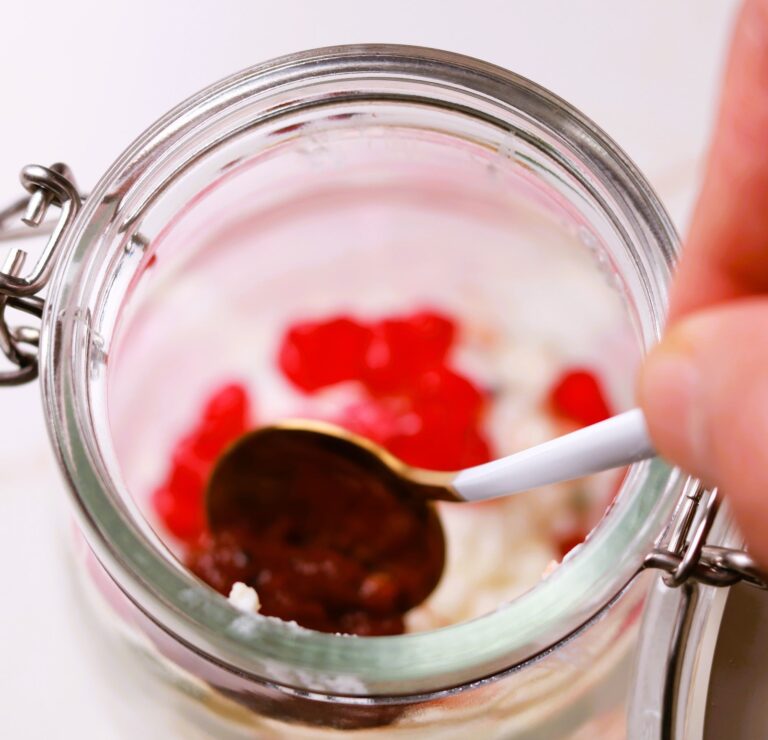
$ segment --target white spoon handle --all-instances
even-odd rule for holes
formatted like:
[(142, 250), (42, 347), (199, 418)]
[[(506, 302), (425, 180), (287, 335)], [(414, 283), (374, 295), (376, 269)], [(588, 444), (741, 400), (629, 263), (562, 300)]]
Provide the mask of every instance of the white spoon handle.
[(642, 410), (635, 409), (504, 458), (461, 471), (452, 481), (452, 487), (466, 500), (481, 500), (519, 492), (556, 482), (565, 481), (639, 461), (657, 455), (650, 441)]

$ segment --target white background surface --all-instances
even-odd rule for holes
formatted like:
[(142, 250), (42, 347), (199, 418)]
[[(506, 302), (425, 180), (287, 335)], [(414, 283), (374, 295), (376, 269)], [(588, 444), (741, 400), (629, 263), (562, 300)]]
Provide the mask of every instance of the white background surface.
[[(208, 2), (135, 0), (117, 5), (101, 2), (39, 0), (35, 3), (4, 3), (0, 47), (3, 105), (0, 120), (0, 204), (20, 194), (16, 173), (25, 163), (67, 161), (86, 191), (135, 136), (177, 102), (219, 78), (273, 56), (315, 46), (369, 41), (407, 43), (439, 47), (487, 59), (536, 80), (582, 109), (621, 144), (658, 189), (679, 225), (686, 219), (710, 122), (724, 49), (736, 3), (726, 0), (646, 0), (634, 3), (611, 0), (450, 0), (367, 2), (347, 0), (272, 2), (223, 0)], [(0, 735), (9, 738), (126, 738), (136, 736), (136, 724), (114, 709), (121, 695), (119, 663), (102, 654), (100, 668), (94, 669), (88, 622), (78, 607), (66, 566), (64, 494), (47, 442), (36, 386), (18, 389), (0, 389), (0, 551), (3, 595), (0, 612)], [(180, 736), (179, 730), (152, 724), (143, 706), (133, 704), (125, 708), (142, 721), (144, 738)]]

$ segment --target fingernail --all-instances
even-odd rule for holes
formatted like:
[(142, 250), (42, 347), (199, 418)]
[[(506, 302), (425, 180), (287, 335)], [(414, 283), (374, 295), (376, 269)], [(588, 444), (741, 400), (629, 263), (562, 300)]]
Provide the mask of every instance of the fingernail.
[(702, 435), (702, 425), (696, 421), (700, 411), (697, 401), (699, 374), (693, 342), (682, 328), (671, 330), (667, 335), (649, 354), (644, 364), (640, 380), (640, 402), (644, 410), (652, 438), (662, 456), (681, 464), (690, 472), (702, 477), (706, 475), (706, 456)]

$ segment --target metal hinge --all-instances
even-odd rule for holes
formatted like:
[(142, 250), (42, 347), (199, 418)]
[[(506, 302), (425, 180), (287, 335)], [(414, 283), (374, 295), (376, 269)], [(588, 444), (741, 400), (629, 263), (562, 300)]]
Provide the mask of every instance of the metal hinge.
[(718, 511), (719, 499), (717, 489), (707, 490), (699, 485), (692, 493), (686, 496), (680, 509), (675, 528), (666, 547), (657, 548), (646, 557), (644, 567), (664, 570), (663, 580), (668, 587), (677, 587), (691, 580), (715, 587), (731, 586), (738, 582), (744, 582), (759, 588), (768, 589), (768, 573), (761, 568), (750, 554), (742, 550), (706, 545), (706, 540)]
[(38, 233), (26, 228), (15, 229), (9, 224), (20, 216), (23, 223), (34, 230), (40, 227), (50, 207), (55, 206), (60, 209), (59, 217), (50, 229), (47, 242), (31, 271), (25, 275), (21, 274), (28, 254), (23, 249), (11, 248), (0, 270), (0, 349), (15, 367), (11, 370), (0, 372), (0, 385), (17, 385), (34, 379), (38, 375), (37, 349), (39, 342), (39, 329), (28, 326), (9, 327), (5, 311), (10, 307), (40, 318), (45, 304), (36, 294), (42, 290), (50, 278), (54, 264), (54, 256), (65, 232), (69, 229), (81, 206), (82, 200), (76, 188), (69, 167), (58, 162), (49, 168), (37, 165), (26, 166), (21, 172), (20, 181), (29, 194), (0, 212), (0, 241), (23, 238)]

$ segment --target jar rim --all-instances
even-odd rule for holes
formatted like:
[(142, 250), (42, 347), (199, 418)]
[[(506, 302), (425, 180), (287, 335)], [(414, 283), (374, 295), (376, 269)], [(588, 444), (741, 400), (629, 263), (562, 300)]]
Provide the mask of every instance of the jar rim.
[[(533, 659), (570, 637), (600, 615), (642, 568), (644, 557), (667, 525), (681, 482), (681, 475), (658, 460), (637, 464), (629, 474), (633, 481), (578, 552), (535, 588), (490, 615), (430, 632), (372, 638), (332, 635), (297, 629), (278, 620), (249, 617), (163, 555), (157, 537), (137, 526), (129, 511), (119, 503), (97, 445), (88, 406), (88, 354), (92, 337), (83, 306), (96, 289), (92, 257), (103, 226), (116, 213), (127, 194), (139, 192), (147, 172), (159, 161), (169, 161), (179, 143), (199, 136), (218, 114), (287, 85), (299, 97), (303, 81), (344, 77), (348, 85), (378, 74), (406, 85), (415, 81), (434, 86), (435, 100), (446, 90), (485, 100), (524, 115), (568, 145), (617, 203), (654, 256), (653, 274), (648, 276), (653, 296), (654, 332), (659, 335), (665, 309), (666, 285), (678, 242), (668, 216), (647, 182), (618, 146), (588, 119), (547, 90), (502, 68), (449, 52), (399, 45), (356, 45), (320, 49), (282, 57), (230, 76), (186, 100), (143, 133), (104, 175), (85, 204), (63, 245), (46, 306), (41, 346), (42, 388), (50, 434), (90, 545), (122, 590), (146, 615), (196, 651), (235, 670), (290, 690), (356, 697), (436, 694), (504, 672)], [(606, 547), (620, 553), (616, 543), (631, 531), (632, 543), (614, 563), (599, 562)]]

